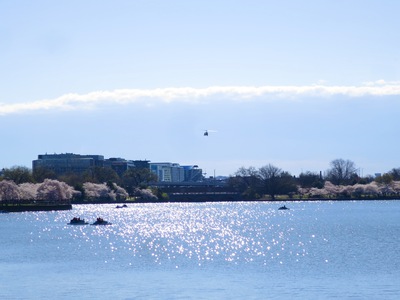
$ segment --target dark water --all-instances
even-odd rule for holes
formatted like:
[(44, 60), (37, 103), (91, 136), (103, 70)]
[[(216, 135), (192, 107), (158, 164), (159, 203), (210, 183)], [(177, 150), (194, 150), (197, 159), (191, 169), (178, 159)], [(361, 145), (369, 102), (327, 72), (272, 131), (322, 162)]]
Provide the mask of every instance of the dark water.
[[(114, 205), (76, 205), (71, 211), (18, 213), (0, 214), (0, 299), (117, 299), (351, 299), (400, 299), (400, 201), (370, 201), (366, 202), (308, 202), (286, 203), (291, 209), (287, 211), (276, 210), (283, 203), (215, 203), (193, 204), (135, 204), (123, 209), (116, 209)], [(72, 226), (66, 224), (74, 216), (84, 218), (91, 223), (99, 216), (111, 222), (111, 226)]]

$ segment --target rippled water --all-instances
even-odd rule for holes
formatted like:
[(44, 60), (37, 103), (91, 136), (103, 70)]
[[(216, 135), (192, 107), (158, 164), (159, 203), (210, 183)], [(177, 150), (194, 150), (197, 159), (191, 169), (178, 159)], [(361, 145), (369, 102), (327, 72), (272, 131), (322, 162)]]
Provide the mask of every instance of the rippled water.
[[(282, 203), (132, 204), (125, 208), (116, 210), (115, 205), (76, 205), (71, 211), (14, 213), (0, 214), (0, 299), (69, 299), (76, 297), (83, 299), (243, 299), (324, 299), (328, 298), (385, 299), (398, 299), (400, 292), (400, 201), (371, 201), (367, 202), (306, 202), (286, 203), (291, 209), (287, 211), (276, 210)], [(99, 216), (113, 224), (109, 226), (72, 226), (67, 224), (74, 216), (84, 218), (91, 223)]]

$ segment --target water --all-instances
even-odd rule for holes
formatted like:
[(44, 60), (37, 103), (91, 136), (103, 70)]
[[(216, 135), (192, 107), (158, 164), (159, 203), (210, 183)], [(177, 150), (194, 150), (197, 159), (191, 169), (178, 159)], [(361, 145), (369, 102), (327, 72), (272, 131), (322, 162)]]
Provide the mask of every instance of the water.
[[(77, 205), (70, 211), (12, 213), (0, 215), (0, 299), (111, 299), (351, 299), (398, 299), (400, 295), (400, 201), (363, 201), (359, 202), (306, 202), (286, 203), (291, 209), (287, 211), (276, 210), (282, 203), (131, 204), (128, 208), (116, 209), (114, 205)], [(71, 226), (66, 223), (76, 215), (92, 223), (99, 215), (114, 224), (109, 226)]]

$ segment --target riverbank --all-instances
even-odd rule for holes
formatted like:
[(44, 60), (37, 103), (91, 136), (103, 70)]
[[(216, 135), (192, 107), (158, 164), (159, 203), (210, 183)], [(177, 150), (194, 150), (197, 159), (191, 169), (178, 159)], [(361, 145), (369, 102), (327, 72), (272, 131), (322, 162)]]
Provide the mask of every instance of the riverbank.
[(114, 204), (120, 207), (120, 205), (130, 205), (146, 203), (160, 204), (169, 203), (199, 203), (222, 202), (316, 202), (321, 201), (325, 202), (334, 201), (332, 202), (341, 201), (370, 201), (385, 200), (389, 201), (396, 200), (400, 200), (398, 197), (383, 197), (381, 198), (357, 198), (359, 199), (351, 198), (288, 198), (266, 199), (243, 199), (239, 200), (225, 199), (215, 199), (211, 198), (207, 200), (203, 199), (196, 199), (184, 198), (177, 200), (171, 200), (145, 201), (141, 200), (133, 201), (84, 201), (74, 202), (71, 204), (62, 204), (56, 205), (46, 204), (38, 205), (40, 204), (0, 205), (0, 213), (17, 212), (42, 211), (72, 210), (72, 205), (93, 204)]

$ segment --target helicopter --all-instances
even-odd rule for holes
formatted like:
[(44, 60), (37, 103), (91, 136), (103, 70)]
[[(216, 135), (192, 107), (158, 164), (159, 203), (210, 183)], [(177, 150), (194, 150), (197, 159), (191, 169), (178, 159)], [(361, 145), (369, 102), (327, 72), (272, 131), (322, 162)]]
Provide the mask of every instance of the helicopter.
[(207, 136), (209, 136), (209, 133), (214, 132), (218, 132), (214, 130), (206, 130), (208, 129), (204, 130), (204, 134), (202, 135)]

